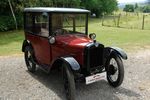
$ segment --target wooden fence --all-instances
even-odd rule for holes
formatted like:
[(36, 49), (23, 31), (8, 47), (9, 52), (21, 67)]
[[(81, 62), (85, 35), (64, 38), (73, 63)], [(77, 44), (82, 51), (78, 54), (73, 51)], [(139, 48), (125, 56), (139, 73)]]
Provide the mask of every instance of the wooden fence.
[(147, 14), (141, 13), (118, 13), (120, 14), (116, 13), (113, 15), (109, 15), (103, 16), (102, 21), (102, 26), (117, 27), (127, 28), (134, 29), (144, 29), (142, 30), (146, 29), (150, 30), (150, 14), (146, 13)]

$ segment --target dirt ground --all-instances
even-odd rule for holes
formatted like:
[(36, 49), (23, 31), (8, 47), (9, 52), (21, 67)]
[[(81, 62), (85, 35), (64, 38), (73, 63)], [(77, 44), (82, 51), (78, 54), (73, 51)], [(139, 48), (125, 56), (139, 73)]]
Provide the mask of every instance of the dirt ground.
[[(41, 70), (37, 68), (37, 72), (33, 74), (27, 71), (24, 60), (23, 56), (5, 56), (1, 57), (0, 58), (0, 100), (65, 100), (65, 96), (63, 88), (63, 85), (61, 81), (61, 74), (57, 72), (51, 72), (49, 76)], [(150, 98), (150, 49), (145, 49), (147, 50), (140, 50), (139, 52), (129, 53), (128, 52), (129, 59), (126, 61), (124, 61), (125, 71), (125, 78), (123, 84), (118, 88), (113, 88), (105, 81), (100, 81), (90, 85), (81, 84), (77, 84), (76, 89), (77, 100), (149, 100)]]

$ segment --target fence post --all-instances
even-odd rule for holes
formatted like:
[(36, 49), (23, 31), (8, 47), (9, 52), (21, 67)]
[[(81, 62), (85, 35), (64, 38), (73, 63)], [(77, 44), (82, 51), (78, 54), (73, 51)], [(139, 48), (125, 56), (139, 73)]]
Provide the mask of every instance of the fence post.
[(143, 15), (142, 27), (142, 30), (144, 30), (144, 26), (145, 22), (144, 24), (145, 20), (144, 22), (145, 18), (145, 15)]
[(104, 15), (103, 13), (102, 22), (102, 26), (104, 26)]
[(119, 27), (121, 14), (119, 14), (118, 19), (117, 27)]

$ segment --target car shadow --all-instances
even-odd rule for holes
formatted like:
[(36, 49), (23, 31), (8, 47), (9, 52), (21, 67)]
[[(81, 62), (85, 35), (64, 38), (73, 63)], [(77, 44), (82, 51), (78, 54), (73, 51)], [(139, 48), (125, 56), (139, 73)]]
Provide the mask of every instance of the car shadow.
[[(110, 87), (106, 81), (101, 81), (88, 85), (83, 84), (85, 83), (77, 83), (76, 86), (76, 95), (77, 100), (120, 100), (120, 98), (116, 95), (119, 94), (124, 95), (128, 97), (140, 97), (140, 95), (134, 91), (127, 89), (123, 87), (115, 88)], [(31, 73), (27, 71), (30, 75), (41, 83), (46, 87), (51, 90), (62, 100), (66, 100), (65, 93), (63, 86), (61, 74), (59, 71), (55, 70), (53, 71), (49, 74), (47, 74), (40, 69), (36, 69), (38, 70), (34, 73)]]

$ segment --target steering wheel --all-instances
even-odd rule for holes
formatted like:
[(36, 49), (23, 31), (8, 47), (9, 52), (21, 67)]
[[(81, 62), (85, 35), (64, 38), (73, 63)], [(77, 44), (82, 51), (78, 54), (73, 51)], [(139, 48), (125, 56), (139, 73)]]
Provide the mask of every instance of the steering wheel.
[(56, 35), (60, 35), (67, 34), (69, 32), (67, 30), (63, 29), (59, 29), (61, 28), (57, 29), (53, 32), (55, 36)]

